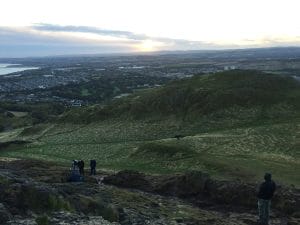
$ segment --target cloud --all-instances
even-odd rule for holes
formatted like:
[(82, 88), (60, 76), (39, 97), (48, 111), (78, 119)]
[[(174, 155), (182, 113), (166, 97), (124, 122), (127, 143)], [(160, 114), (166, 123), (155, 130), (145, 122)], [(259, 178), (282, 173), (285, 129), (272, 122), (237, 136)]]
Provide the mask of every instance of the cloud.
[(143, 34), (138, 34), (127, 31), (102, 29), (93, 27), (83, 26), (64, 26), (49, 24), (36, 24), (28, 27), (0, 27), (0, 57), (10, 57), (15, 55), (18, 56), (17, 49), (21, 49), (19, 55), (22, 56), (39, 55), (39, 51), (41, 55), (60, 54), (64, 53), (64, 49), (67, 54), (96, 53), (118, 53), (144, 51), (175, 50), (215, 49), (219, 47), (213, 44), (179, 39), (157, 37), (153, 37)]
[(93, 27), (85, 26), (64, 26), (49, 24), (41, 23), (33, 26), (31, 27), (37, 30), (43, 31), (64, 32), (71, 32), (88, 33), (101, 35), (106, 36), (110, 36), (135, 40), (140, 40), (138, 41), (144, 40), (149, 38), (148, 36), (141, 34), (136, 34), (132, 32), (127, 31), (113, 30), (102, 29)]
[(182, 39), (178, 39), (162, 37), (156, 37), (150, 36), (143, 34), (139, 34), (127, 31), (103, 29), (94, 27), (82, 26), (65, 26), (49, 24), (41, 23), (33, 26), (34, 29), (41, 31), (51, 32), (55, 32), (82, 33), (96, 35), (100, 36), (98, 37), (104, 36), (112, 38), (116, 38), (122, 40), (126, 40), (136, 45), (142, 45), (146, 42), (151, 41), (153, 45), (157, 45), (155, 50), (189, 50), (210, 49), (217, 49), (222, 47), (217, 44), (205, 42), (197, 41), (193, 41)]
[(123, 53), (135, 51), (131, 41), (125, 40), (96, 40), (84, 37), (85, 36), (77, 36), (69, 32), (40, 31), (31, 27), (0, 27), (0, 58), (13, 57), (42, 56), (69, 54), (80, 54)]
[(102, 29), (93, 27), (85, 26), (65, 26), (49, 24), (41, 23), (33, 26), (33, 28), (40, 31), (55, 32), (83, 33), (91, 34), (95, 35), (111, 37), (115, 38), (124, 39), (131, 41), (135, 41), (135, 43), (142, 43), (150, 40), (157, 43), (162, 47), (164, 46), (170, 48), (178, 50), (186, 50), (198, 48), (214, 48), (218, 47), (218, 45), (205, 42), (197, 41), (193, 41), (181, 39), (168, 38), (160, 37), (154, 37), (143, 34), (139, 34), (127, 31)]
[(25, 27), (0, 27), (0, 57), (12, 57), (35, 56), (66, 54), (74, 54), (119, 53), (143, 51), (178, 50), (203, 50), (254, 47), (267, 47), (274, 46), (299, 45), (300, 41), (300, 37), (278, 37), (270, 36), (257, 39), (246, 39), (238, 41), (234, 43), (213, 43), (163, 37), (154, 37), (143, 34), (139, 34), (128, 31), (103, 29), (95, 27), (83, 26), (65, 26), (41, 23)]

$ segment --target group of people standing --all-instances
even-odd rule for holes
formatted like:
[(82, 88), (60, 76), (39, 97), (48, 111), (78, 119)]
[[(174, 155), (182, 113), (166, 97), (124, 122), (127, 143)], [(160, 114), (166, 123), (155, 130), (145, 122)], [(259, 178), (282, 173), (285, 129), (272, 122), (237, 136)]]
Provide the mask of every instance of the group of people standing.
[[(71, 169), (71, 173), (68, 179), (68, 181), (75, 182), (83, 181), (84, 175), (84, 168), (85, 164), (83, 160), (73, 160)], [(94, 159), (90, 160), (90, 175), (96, 175), (96, 161), (97, 160)]]
[[(72, 167), (73, 170), (79, 169), (79, 174), (82, 176), (84, 176), (84, 168), (85, 164), (83, 160), (73, 160)], [(90, 160), (90, 175), (96, 175), (96, 161), (97, 160), (94, 159)]]

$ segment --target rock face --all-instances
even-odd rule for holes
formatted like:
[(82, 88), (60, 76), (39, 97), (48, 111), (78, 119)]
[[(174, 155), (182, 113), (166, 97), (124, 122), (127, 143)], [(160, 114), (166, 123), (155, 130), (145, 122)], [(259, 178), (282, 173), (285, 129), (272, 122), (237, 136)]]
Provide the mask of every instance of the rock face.
[(208, 188), (211, 181), (208, 174), (207, 174), (200, 172), (192, 171), (180, 176), (176, 176), (170, 177), (157, 183), (155, 187), (154, 186), (154, 191), (161, 194), (170, 195), (181, 197), (188, 197), (196, 195), (200, 193), (206, 193)]
[[(104, 178), (103, 182), (105, 183), (127, 188), (133, 188), (145, 191), (169, 196), (173, 196), (185, 199), (189, 199), (194, 203), (201, 205), (205, 202), (205, 205), (231, 205), (249, 208), (255, 208), (257, 203), (256, 193), (257, 191), (257, 185), (246, 183), (239, 181), (219, 181), (211, 179), (208, 174), (197, 171), (188, 172), (182, 175), (177, 175), (166, 177), (144, 176), (146, 175), (133, 171), (123, 171), (116, 174)], [(272, 202), (272, 208), (289, 215), (296, 214), (300, 212), (300, 190), (278, 186), (276, 194)]]
[(126, 170), (124, 171), (120, 171), (117, 175), (113, 176), (108, 176), (104, 178), (103, 182), (108, 184), (112, 184), (116, 186), (127, 188), (131, 188), (140, 189), (145, 191), (149, 191), (152, 190), (152, 186), (150, 181), (145, 178), (147, 177), (143, 174), (139, 172), (135, 171)]
[[(31, 163), (20, 161), (18, 163), (14, 162), (0, 166), (0, 224), (91, 224), (110, 224), (119, 220), (119, 213), (110, 202), (104, 200), (96, 196), (98, 186), (93, 178), (91, 183), (79, 183), (75, 184), (63, 182), (64, 176), (61, 171), (55, 171), (53, 175), (46, 169), (48, 165), (33, 161)], [(45, 214), (48, 215), (44, 220), (36, 221), (40, 216)], [(85, 216), (77, 217), (77, 213)], [(56, 179), (52, 179), (52, 176), (56, 176)], [(41, 182), (39, 179), (43, 180), (48, 182)], [(60, 212), (58, 215), (56, 212)], [(72, 214), (69, 212), (75, 212)]]
[(210, 181), (207, 188), (207, 194), (206, 196), (210, 198), (212, 200), (220, 204), (229, 204), (238, 205), (246, 207), (252, 207), (256, 206), (257, 199), (256, 196), (256, 189), (255, 185), (251, 184), (244, 183), (239, 181), (234, 181), (230, 182), (224, 181), (220, 181), (210, 180)]
[[(146, 224), (165, 225), (205, 225), (209, 224), (222, 225), (241, 225), (256, 224), (256, 207), (255, 184), (246, 184), (239, 181), (234, 182), (218, 181), (210, 178), (208, 174), (194, 171), (179, 175), (157, 176), (152, 176), (132, 171), (122, 171), (116, 174), (110, 174), (98, 172), (98, 177), (90, 177), (83, 183), (69, 183), (64, 180), (66, 168), (60, 168), (49, 163), (34, 161), (21, 161), (2, 164), (0, 159), (0, 224), (7, 225), (73, 225), (77, 224), (92, 225), (109, 225), (113, 224), (130, 225), (142, 225)], [(277, 209), (271, 215), (272, 225), (294, 225), (300, 223), (299, 200), (299, 190), (280, 187), (277, 194), (272, 207)], [(98, 184), (96, 180), (102, 180), (103, 184)]]
[[(73, 211), (82, 213), (88, 215), (98, 216), (112, 222), (119, 220), (119, 213), (109, 204), (99, 199), (83, 195), (80, 193), (76, 193), (76, 189), (72, 189), (72, 187), (66, 189), (62, 187), (54, 187), (47, 184), (33, 182), (35, 183), (11, 183), (4, 186), (0, 185), (2, 190), (0, 199), (4, 204), (0, 205), (0, 209), (1, 215), (0, 219), (4, 222), (8, 221), (12, 218), (11, 213), (14, 215), (30, 215), (32, 211), (36, 215), (47, 213), (50, 213), (63, 210), (65, 215), (66, 214)], [(88, 187), (81, 186), (81, 188), (88, 189)], [(6, 205), (8, 210), (3, 206)]]
[(57, 212), (53, 213), (48, 216), (45, 215), (34, 218), (25, 219), (17, 218), (10, 221), (5, 224), (10, 225), (60, 225), (76, 225), (80, 224), (89, 225), (116, 225), (119, 223), (111, 223), (103, 219), (102, 217), (98, 216), (84, 216), (68, 212), (60, 211), (62, 212)]

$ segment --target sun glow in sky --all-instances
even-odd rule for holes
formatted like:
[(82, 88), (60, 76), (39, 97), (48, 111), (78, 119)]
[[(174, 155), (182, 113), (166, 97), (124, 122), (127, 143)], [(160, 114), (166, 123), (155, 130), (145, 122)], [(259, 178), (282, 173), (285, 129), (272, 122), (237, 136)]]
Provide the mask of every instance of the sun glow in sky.
[(142, 51), (146, 52), (159, 50), (159, 48), (161, 44), (158, 42), (157, 42), (150, 40), (147, 40), (143, 41), (144, 42), (138, 44), (137, 47), (140, 51)]
[(76, 46), (98, 46), (100, 52), (105, 50), (105, 52), (175, 50), (215, 49), (228, 48), (283, 46), (300, 46), (300, 0), (294, 0), (155, 0), (0, 0), (0, 56), (4, 55), (10, 45), (15, 46), (24, 45), (23, 38), (27, 46), (31, 44), (37, 46), (36, 38), (41, 45), (63, 45), (65, 41), (70, 40)]

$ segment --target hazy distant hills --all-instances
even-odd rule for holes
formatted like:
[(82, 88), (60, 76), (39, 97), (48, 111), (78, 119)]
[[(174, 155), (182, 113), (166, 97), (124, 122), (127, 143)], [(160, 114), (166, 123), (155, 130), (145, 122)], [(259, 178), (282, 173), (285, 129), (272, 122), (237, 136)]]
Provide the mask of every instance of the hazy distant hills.
[(165, 54), (167, 57), (171, 56), (180, 58), (188, 56), (194, 58), (198, 58), (205, 59), (209, 58), (216, 59), (233, 59), (240, 60), (245, 58), (254, 60), (261, 59), (287, 59), (300, 58), (300, 47), (274, 47), (270, 48), (259, 48), (237, 49), (211, 50), (203, 50), (181, 51), (164, 51), (144, 53), (126, 53), (104, 54), (89, 54), (69, 55), (65, 55), (42, 57), (11, 58), (0, 58), (1, 63), (19, 63), (24, 65), (45, 66), (54, 65), (58, 66), (67, 64), (82, 63), (91, 63), (95, 61), (96, 58), (101, 59), (102, 62), (110, 62), (112, 59), (121, 57), (129, 61), (134, 60), (138, 57), (143, 58), (151, 58), (152, 56), (159, 57), (164, 57)]

